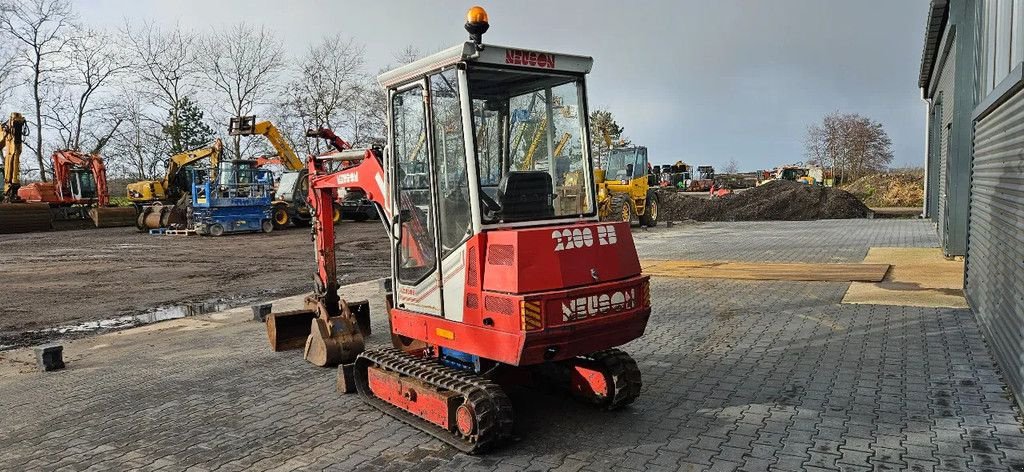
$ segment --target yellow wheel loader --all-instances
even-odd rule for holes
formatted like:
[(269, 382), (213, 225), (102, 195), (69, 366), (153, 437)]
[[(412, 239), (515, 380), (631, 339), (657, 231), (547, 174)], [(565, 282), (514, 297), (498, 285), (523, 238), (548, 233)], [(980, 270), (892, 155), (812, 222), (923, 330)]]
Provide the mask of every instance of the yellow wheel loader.
[(656, 226), (659, 218), (659, 201), (655, 190), (657, 183), (650, 180), (657, 178), (649, 171), (647, 148), (642, 146), (612, 148), (603, 169), (595, 169), (595, 180), (598, 192), (598, 204), (599, 214), (602, 221), (624, 221), (650, 227)]

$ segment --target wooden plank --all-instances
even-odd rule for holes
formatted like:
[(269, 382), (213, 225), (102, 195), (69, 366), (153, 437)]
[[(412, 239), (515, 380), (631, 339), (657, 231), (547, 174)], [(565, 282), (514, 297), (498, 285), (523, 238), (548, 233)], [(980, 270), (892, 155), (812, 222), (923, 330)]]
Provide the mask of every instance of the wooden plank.
[(968, 308), (963, 292), (964, 261), (946, 260), (940, 248), (900, 248), (874, 247), (870, 249), (864, 261), (874, 263), (888, 263), (893, 266), (885, 280), (878, 283), (852, 283), (845, 295), (842, 304), (870, 304), (927, 307)]
[(745, 280), (819, 281), (828, 282), (881, 282), (890, 268), (889, 264), (859, 264), (766, 263), (746, 262), (729, 262), (682, 260), (642, 260), (641, 265), (645, 274), (655, 276), (690, 278), (715, 278)]

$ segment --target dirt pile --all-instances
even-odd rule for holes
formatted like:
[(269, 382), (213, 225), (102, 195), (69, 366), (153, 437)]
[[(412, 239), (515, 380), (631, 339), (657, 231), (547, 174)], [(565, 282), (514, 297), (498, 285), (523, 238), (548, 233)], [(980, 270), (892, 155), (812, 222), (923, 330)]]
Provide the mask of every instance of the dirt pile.
[(869, 209), (855, 196), (840, 189), (802, 184), (790, 181), (772, 181), (761, 186), (719, 198), (710, 199), (669, 191), (658, 191), (663, 218), (672, 220), (721, 221), (794, 220), (865, 218)]
[(857, 196), (869, 207), (923, 207), (924, 191), (924, 170), (910, 170), (875, 174), (862, 177), (842, 188)]

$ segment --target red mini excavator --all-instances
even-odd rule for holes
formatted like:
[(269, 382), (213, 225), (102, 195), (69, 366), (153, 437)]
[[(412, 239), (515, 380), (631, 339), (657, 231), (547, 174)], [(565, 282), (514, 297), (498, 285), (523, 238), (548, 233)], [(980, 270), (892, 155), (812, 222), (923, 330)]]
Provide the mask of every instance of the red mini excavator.
[(87, 213), (97, 227), (110, 226), (133, 226), (137, 215), (135, 208), (121, 208), (109, 207), (109, 199), (106, 170), (103, 160), (98, 154), (88, 154), (70, 150), (59, 150), (52, 154), (54, 177), (53, 182), (38, 182), (21, 187), (18, 192), (19, 197), (26, 202), (47, 203), (59, 218), (66, 219), (84, 218)]
[[(545, 382), (607, 410), (631, 404), (640, 394), (641, 376), (636, 362), (618, 347), (643, 335), (650, 313), (649, 279), (642, 273), (628, 223), (602, 223), (598, 220), (587, 117), (585, 79), (593, 60), (588, 57), (485, 45), (480, 40), (488, 25), (484, 10), (475, 6), (466, 17), (472, 40), (379, 76), (389, 95), (389, 143), (386, 150), (344, 151), (307, 160), (317, 267), (315, 291), (306, 301), (306, 310), (271, 314), (266, 323), (273, 350), (305, 347), (305, 359), (320, 366), (339, 366), (339, 385), (358, 392), (370, 404), (472, 454), (501, 443), (512, 435), (512, 406), (502, 386), (510, 382)], [(339, 298), (335, 259), (335, 229), (330, 213), (338, 188), (357, 188), (378, 205), (392, 249), (392, 268), (386, 297), (392, 347), (364, 348), (369, 329), (367, 305), (349, 304)]]

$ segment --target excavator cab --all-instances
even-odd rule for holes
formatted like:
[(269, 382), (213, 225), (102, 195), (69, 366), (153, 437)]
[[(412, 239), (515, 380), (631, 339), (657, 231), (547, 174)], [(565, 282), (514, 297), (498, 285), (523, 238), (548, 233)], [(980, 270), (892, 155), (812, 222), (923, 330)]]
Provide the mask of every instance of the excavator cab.
[(95, 177), (92, 172), (87, 169), (76, 169), (71, 170), (68, 176), (68, 188), (71, 194), (69, 197), (75, 200), (85, 200), (98, 198), (97, 187), (97, 183)]

